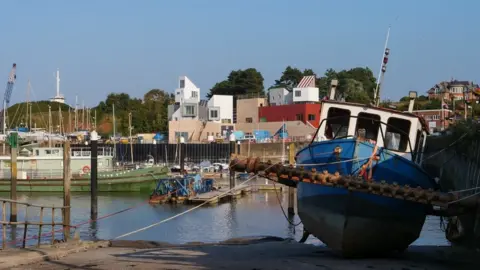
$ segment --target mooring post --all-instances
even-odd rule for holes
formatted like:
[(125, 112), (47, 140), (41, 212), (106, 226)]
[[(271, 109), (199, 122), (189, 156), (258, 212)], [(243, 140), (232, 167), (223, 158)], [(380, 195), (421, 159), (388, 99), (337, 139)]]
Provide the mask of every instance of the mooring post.
[(184, 170), (185, 166), (185, 155), (184, 157), (185, 152), (184, 145), (185, 139), (182, 137), (180, 137), (179, 150), (180, 167), (180, 171), (181, 175), (183, 175), (185, 174)]
[[(8, 139), (10, 145), (11, 153), (11, 176), (10, 195), (10, 199), (14, 201), (18, 200), (17, 199), (17, 152), (18, 134), (15, 132), (11, 132)], [(10, 213), (10, 222), (17, 222), (17, 207), (16, 203), (12, 202), (10, 205), (11, 208)]]
[[(293, 187), (288, 187), (288, 214), (293, 215), (295, 214), (294, 206), (295, 202), (295, 188)], [(295, 163), (295, 153), (296, 155), (295, 148), (295, 144), (293, 143), (292, 142), (289, 146), (289, 161), (290, 165), (296, 164)]]
[(71, 175), (70, 164), (71, 166), (70, 159), (71, 156), (70, 151), (70, 143), (68, 140), (64, 142), (63, 151), (63, 185), (64, 183), (63, 190), (63, 217), (64, 239), (65, 241), (69, 240), (70, 236), (70, 204), (71, 198), (70, 194), (71, 186)]
[[(234, 150), (234, 153), (231, 153), (231, 160), (236, 157), (236, 139), (234, 134), (232, 132), (229, 137), (230, 144), (230, 148)], [(230, 189), (236, 188), (235, 187), (235, 171), (233, 168), (233, 166), (229, 166), (229, 185)]]
[(98, 135), (96, 131), (94, 131), (96, 130), (92, 131), (90, 136), (91, 156), (91, 168), (90, 173), (91, 177), (90, 181), (91, 195), (91, 220), (95, 220), (97, 219), (98, 211), (98, 205), (97, 198), (98, 194), (97, 189), (98, 185), (97, 178), (97, 170), (98, 142)]

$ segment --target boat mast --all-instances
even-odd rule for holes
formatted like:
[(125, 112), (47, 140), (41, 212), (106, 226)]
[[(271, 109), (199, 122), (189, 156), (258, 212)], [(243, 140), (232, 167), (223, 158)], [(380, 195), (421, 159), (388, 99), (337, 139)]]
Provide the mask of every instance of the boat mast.
[(58, 118), (59, 130), (59, 134), (62, 134), (62, 121), (61, 108), (59, 103), (58, 110)]
[(76, 95), (75, 100), (75, 105), (74, 120), (75, 124), (74, 122), (74, 130), (77, 131), (78, 129), (78, 112), (77, 114), (78, 108), (78, 98)]
[(390, 32), (391, 27), (389, 25), (387, 32), (386, 40), (385, 41), (384, 50), (380, 67), (379, 74), (378, 73), (376, 88), (374, 92), (374, 102), (375, 106), (379, 106), (380, 100), (380, 92), (384, 77), (384, 74), (386, 70), (386, 65), (388, 61), (388, 57), (389, 53), (388, 44)]
[(115, 110), (115, 105), (113, 104), (112, 103), (113, 120), (113, 141), (114, 147), (113, 158), (115, 158), (116, 154), (116, 127)]
[(134, 161), (133, 156), (133, 146), (132, 133), (132, 129), (133, 129), (131, 125), (132, 123), (132, 114), (130, 111), (129, 116), (129, 131), (130, 147), (131, 161), (132, 165)]
[(52, 106), (48, 105), (48, 134), (49, 132), (48, 139), (49, 147), (51, 147), (51, 143), (52, 127), (52, 122), (51, 107)]

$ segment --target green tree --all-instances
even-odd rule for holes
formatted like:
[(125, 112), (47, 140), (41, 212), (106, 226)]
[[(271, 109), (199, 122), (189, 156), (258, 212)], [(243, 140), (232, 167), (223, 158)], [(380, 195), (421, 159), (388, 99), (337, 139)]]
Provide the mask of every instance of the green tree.
[(315, 74), (312, 69), (305, 69), (303, 72), (297, 68), (292, 68), (291, 66), (287, 66), (285, 70), (284, 70), (280, 79), (276, 80), (274, 84), (271, 88), (278, 88), (282, 87), (286, 88), (290, 90), (294, 88), (301, 80), (304, 76), (306, 76), (315, 75)]
[(252, 95), (264, 96), (264, 79), (261, 73), (254, 68), (249, 68), (244, 70), (237, 70), (231, 71), (229, 75), (226, 80), (216, 83), (210, 90), (207, 96), (209, 98), (216, 94), (221, 95), (233, 95), (233, 96), (249, 94)]
[(376, 80), (372, 72), (369, 68), (358, 67), (347, 70), (342, 70), (338, 72), (332, 69), (328, 69), (323, 76), (317, 79), (316, 83), (319, 90), (319, 94), (321, 98), (324, 96), (328, 96), (330, 89), (330, 84), (333, 79), (337, 79), (338, 81), (337, 94), (341, 97), (345, 97), (346, 100), (352, 102), (368, 103), (372, 101), (374, 92), (376, 85)]

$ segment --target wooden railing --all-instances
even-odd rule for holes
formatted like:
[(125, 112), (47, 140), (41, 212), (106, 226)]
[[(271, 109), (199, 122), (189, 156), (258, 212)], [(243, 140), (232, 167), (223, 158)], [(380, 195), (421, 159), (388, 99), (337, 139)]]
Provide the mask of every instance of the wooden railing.
[[(51, 243), (55, 243), (55, 226), (62, 226), (64, 238), (66, 241), (69, 237), (70, 231), (70, 224), (66, 224), (65, 220), (71, 220), (65, 216), (69, 215), (69, 211), (64, 211), (71, 207), (61, 206), (48, 206), (40, 205), (0, 198), (2, 205), (2, 248), (7, 249), (7, 226), (23, 226), (23, 230), (22, 247), (25, 248), (27, 241), (27, 232), (29, 226), (38, 226), (38, 235), (32, 239), (37, 239), (37, 246), (40, 246), (42, 235), (42, 228), (45, 226), (51, 226)], [(25, 212), (24, 221), (11, 221), (7, 221), (7, 204), (9, 204), (11, 211), (17, 212), (16, 207), (17, 205), (21, 205), (25, 206)], [(32, 208), (40, 208), (39, 217), (39, 221), (29, 221), (29, 210)], [(61, 210), (62, 222), (60, 223), (56, 222), (55, 219), (56, 210)], [(51, 221), (44, 222), (44, 213), (51, 210)], [(12, 219), (15, 220), (16, 216)]]

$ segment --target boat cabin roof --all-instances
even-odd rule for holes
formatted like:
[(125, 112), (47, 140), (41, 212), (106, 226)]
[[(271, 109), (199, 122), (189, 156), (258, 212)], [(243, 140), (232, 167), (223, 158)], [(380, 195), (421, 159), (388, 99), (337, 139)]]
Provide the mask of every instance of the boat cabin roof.
[(321, 102), (323, 103), (321, 104), (332, 104), (345, 105), (364, 108), (381, 111), (387, 113), (397, 114), (402, 115), (406, 117), (409, 117), (418, 119), (421, 125), (423, 130), (429, 134), (429, 129), (427, 124), (424, 118), (412, 113), (408, 112), (401, 111), (388, 108), (372, 106), (371, 104), (365, 104), (349, 102), (345, 102), (333, 100), (325, 100)]
[(394, 152), (402, 153), (417, 152), (415, 149), (423, 144), (424, 137), (428, 134), (428, 129), (424, 119), (414, 114), (386, 108), (376, 107), (369, 105), (328, 100), (322, 102), (320, 119), (322, 119), (316, 134), (315, 140), (333, 140), (342, 138), (353, 137), (385, 148)]

